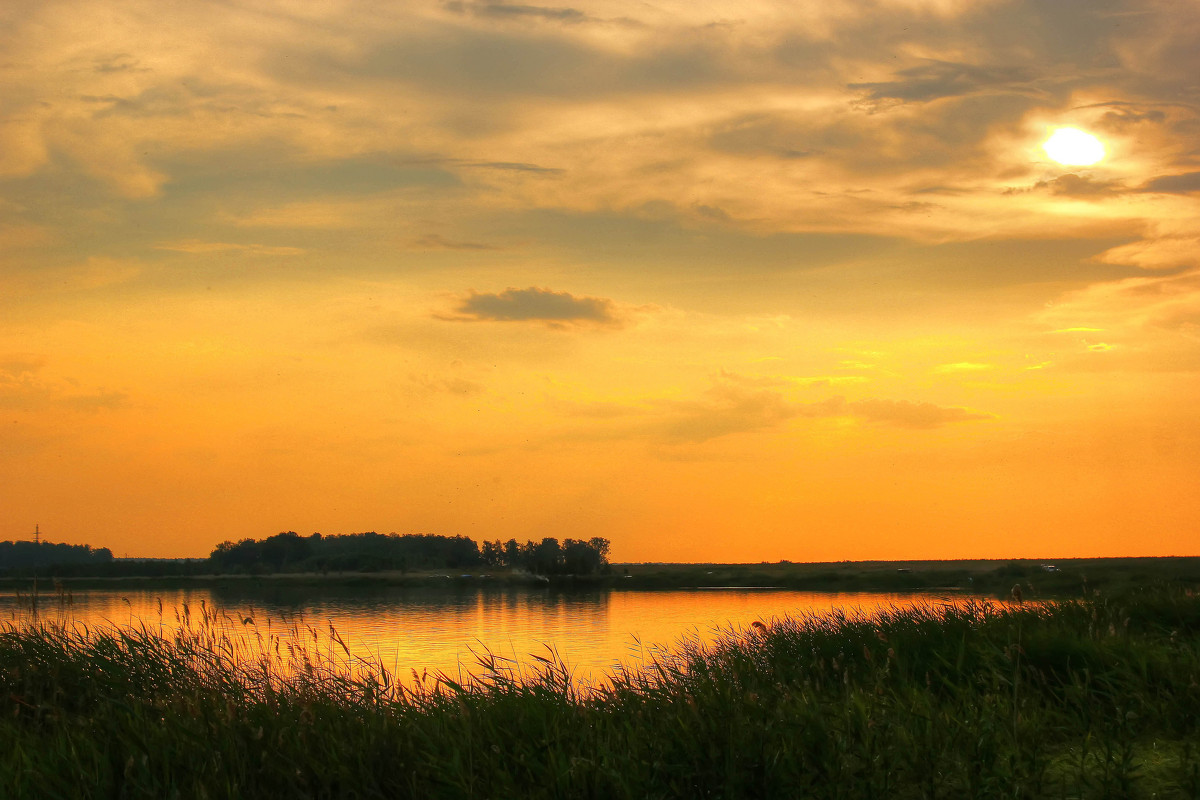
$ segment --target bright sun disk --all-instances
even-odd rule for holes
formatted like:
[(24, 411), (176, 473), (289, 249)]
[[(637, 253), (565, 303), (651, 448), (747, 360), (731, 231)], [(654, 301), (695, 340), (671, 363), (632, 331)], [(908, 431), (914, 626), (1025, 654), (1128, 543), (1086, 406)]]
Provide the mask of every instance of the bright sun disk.
[(1090, 134), (1075, 128), (1065, 127), (1056, 130), (1042, 145), (1048, 156), (1055, 161), (1063, 165), (1078, 166), (1088, 166), (1097, 163), (1105, 156), (1105, 147), (1099, 139)]

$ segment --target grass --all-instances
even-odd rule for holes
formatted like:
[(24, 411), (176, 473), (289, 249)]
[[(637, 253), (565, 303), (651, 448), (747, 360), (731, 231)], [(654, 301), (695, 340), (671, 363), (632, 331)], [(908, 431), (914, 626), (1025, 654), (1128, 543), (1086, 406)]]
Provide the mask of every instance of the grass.
[(183, 609), (178, 632), (162, 634), (151, 628), (87, 630), (59, 624), (0, 627), (0, 797), (312, 797), (647, 798), (664, 797), (961, 798), (1200, 798), (1200, 597), (1177, 588), (1012, 608), (980, 602), (957, 608), (896, 610), (873, 618), (831, 615), (787, 619), (765, 630), (729, 631), (714, 644), (683, 646), (639, 671), (619, 672), (597, 687), (580, 686), (550, 650), (535, 673), (517, 674), (506, 661), (484, 654), (473, 679), (414, 674), (402, 681), (380, 666), (354, 660), (335, 634), (298, 623), (286, 630), (262, 630), (251, 620), (231, 619), (210, 608)]

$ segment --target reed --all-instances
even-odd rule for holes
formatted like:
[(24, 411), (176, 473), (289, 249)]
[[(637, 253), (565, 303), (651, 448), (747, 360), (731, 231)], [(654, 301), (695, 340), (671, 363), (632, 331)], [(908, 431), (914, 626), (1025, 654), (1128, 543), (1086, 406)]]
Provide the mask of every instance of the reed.
[(62, 622), (0, 625), (0, 797), (445, 797), (1182, 798), (1200, 798), (1200, 597), (1178, 589), (1013, 608), (982, 602), (961, 607), (896, 610), (869, 617), (837, 614), (777, 620), (748, 631), (727, 630), (711, 645), (682, 644), (637, 670), (617, 670), (598, 685), (580, 685), (552, 648), (539, 655), (532, 671), (485, 652), (465, 675), (394, 674), (380, 664), (356, 658), (334, 630), (291, 619), (285, 624), (208, 608), (179, 608), (177, 624), (87, 630)]

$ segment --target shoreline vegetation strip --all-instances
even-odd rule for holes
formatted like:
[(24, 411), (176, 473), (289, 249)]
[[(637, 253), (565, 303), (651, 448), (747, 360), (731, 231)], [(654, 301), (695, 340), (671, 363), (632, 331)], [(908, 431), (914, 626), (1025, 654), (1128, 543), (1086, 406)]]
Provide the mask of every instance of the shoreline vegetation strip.
[(835, 613), (801, 617), (727, 633), (710, 645), (681, 645), (638, 671), (616, 672), (601, 684), (582, 688), (549, 648), (535, 673), (516, 673), (504, 660), (483, 653), (474, 678), (421, 674), (402, 679), (377, 665), (354, 660), (335, 630), (262, 631), (251, 618), (236, 620), (246, 633), (231, 633), (222, 611), (183, 608), (180, 631), (165, 635), (143, 628), (88, 629), (53, 623), (0, 625), (0, 797), (481, 797), (1139, 798), (1200, 798), (1200, 599), (1194, 590), (1176, 587), (1010, 608), (980, 600), (959, 606), (894, 609), (868, 617)]
[(1013, 586), (1020, 583), (1027, 597), (1073, 597), (1099, 589), (1111, 594), (1157, 583), (1200, 584), (1200, 557), (1138, 559), (1088, 559), (1058, 560), (1054, 566), (1038, 560), (973, 562), (851, 562), (832, 564), (777, 563), (767, 564), (652, 564), (614, 565), (605, 573), (589, 575), (544, 575), (518, 570), (460, 572), (456, 570), (295, 572), (167, 575), (127, 575), (11, 574), (0, 577), (0, 587), (24, 597), (50, 599), (57, 591), (108, 590), (145, 591), (204, 588), (239, 592), (261, 588), (337, 590), (549, 588), (567, 590), (663, 590), (702, 588), (766, 588), (822, 592), (898, 592), (953, 591), (1007, 598)]

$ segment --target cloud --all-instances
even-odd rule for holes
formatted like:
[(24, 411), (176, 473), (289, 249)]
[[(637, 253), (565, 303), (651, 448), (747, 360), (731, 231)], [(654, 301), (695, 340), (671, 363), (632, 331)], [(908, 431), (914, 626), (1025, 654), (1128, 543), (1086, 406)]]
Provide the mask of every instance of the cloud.
[(1153, 236), (1144, 239), (1109, 249), (1098, 255), (1095, 259), (1103, 263), (1129, 265), (1148, 270), (1161, 270), (1200, 265), (1200, 237), (1190, 236)]
[[(1115, 338), (1123, 332), (1152, 329), (1174, 332), (1184, 331), (1192, 333), (1200, 330), (1200, 269), (1194, 268), (1183, 272), (1147, 275), (1094, 285), (1070, 294), (1045, 314), (1050, 322), (1087, 322)], [(1172, 335), (1166, 342), (1179, 349), (1190, 343)]]
[(730, 382), (727, 375), (708, 392), (709, 400), (699, 402), (679, 402), (667, 404), (670, 414), (660, 423), (654, 426), (655, 432), (673, 443), (700, 443), (722, 436), (774, 428), (801, 413), (800, 407), (787, 401), (781, 393), (773, 391), (748, 391)]
[(1042, 319), (1052, 327), (1064, 332), (1077, 327), (1081, 334), (1104, 332), (1103, 341), (1088, 337), (1073, 338), (1074, 352), (1061, 350), (1055, 368), (1071, 372), (1154, 373), (1200, 373), (1200, 267), (1183, 271), (1150, 273), (1118, 281), (1099, 283), (1067, 294), (1057, 303), (1043, 312)]
[(14, 270), (6, 275), (0, 274), (0, 288), (16, 294), (40, 294), (48, 292), (69, 292), (95, 290), (128, 283), (143, 274), (143, 265), (137, 261), (90, 255), (85, 261), (40, 269)]
[(591, 17), (578, 9), (561, 7), (551, 7), (485, 2), (447, 2), (442, 5), (448, 11), (458, 14), (470, 14), (474, 16), (496, 19), (530, 19), (577, 24), (590, 21)]
[(520, 172), (549, 175), (554, 174), (561, 174), (565, 171), (561, 168), (545, 167), (536, 164), (520, 162), (500, 162), (496, 161), (486, 162), (460, 162), (464, 167)]
[(359, 227), (367, 224), (361, 213), (362, 204), (353, 202), (346, 203), (314, 202), (295, 202), (276, 207), (259, 209), (243, 215), (227, 217), (230, 223), (239, 227), (295, 228), (300, 229), (343, 229)]
[(848, 88), (862, 92), (863, 96), (860, 102), (871, 108), (885, 107), (891, 103), (927, 102), (948, 97), (957, 97), (984, 91), (993, 92), (999, 89), (1029, 91), (1034, 76), (1023, 68), (1002, 66), (977, 66), (969, 64), (940, 61), (931, 62), (899, 70), (894, 74), (899, 78), (893, 81), (849, 84)]
[(976, 412), (960, 407), (944, 407), (926, 402), (914, 402), (903, 400), (869, 399), (846, 404), (846, 408), (854, 415), (873, 422), (880, 422), (908, 428), (927, 429), (957, 422), (988, 419), (990, 415)]
[(462, 397), (468, 397), (477, 395), (483, 392), (484, 388), (481, 384), (459, 376), (442, 377), (422, 373), (409, 375), (409, 388), (412, 394), (424, 396), (446, 394)]
[(470, 292), (455, 309), (456, 316), (447, 318), (471, 321), (529, 321), (544, 322), (556, 326), (571, 323), (593, 323), (603, 325), (618, 325), (620, 321), (614, 302), (606, 298), (578, 297), (566, 292), (557, 292), (547, 289), (532, 287), (527, 289), (510, 288), (500, 293), (484, 293)]
[(105, 390), (90, 392), (80, 392), (74, 381), (67, 379), (48, 379), (40, 376), (47, 359), (40, 356), (19, 354), (6, 357), (0, 361), (0, 408), (14, 411), (35, 412), (53, 408), (61, 408), (83, 412), (118, 409), (126, 405), (128, 399), (125, 393)]
[(727, 435), (775, 428), (794, 418), (814, 419), (847, 417), (909, 429), (931, 429), (954, 423), (989, 419), (990, 415), (959, 407), (945, 407), (926, 402), (914, 402), (905, 400), (871, 399), (847, 401), (840, 395), (812, 403), (798, 403), (790, 401), (779, 391), (747, 391), (728, 384), (715, 386), (708, 401), (675, 404), (672, 417), (655, 427), (668, 441), (680, 443), (698, 443)]
[[(1066, 173), (1053, 179), (1040, 181), (1034, 184), (1030, 190), (1044, 190), (1054, 195), (1092, 199), (1114, 196), (1126, 192), (1126, 188), (1116, 181), (1096, 180), (1088, 176), (1074, 173)], [(1008, 190), (1006, 194), (1018, 193), (1021, 189), (1016, 191)]]
[(24, 375), (35, 373), (45, 366), (47, 359), (43, 356), (35, 354), (11, 353), (0, 358), (0, 375), (5, 375), (10, 379), (17, 379)]
[(19, 224), (17, 225), (0, 225), (0, 251), (33, 248), (43, 244), (50, 240), (49, 232), (46, 227), (37, 225)]
[[(618, 438), (655, 438), (674, 445), (700, 444), (726, 436), (774, 430), (793, 420), (851, 419), (914, 430), (934, 429), (948, 424), (990, 419), (991, 415), (960, 407), (947, 407), (925, 402), (871, 398), (850, 401), (839, 394), (814, 402), (799, 402), (777, 387), (795, 383), (791, 378), (749, 377), (722, 371), (698, 400), (649, 399), (639, 404), (604, 402), (580, 404), (556, 402), (554, 407), (572, 416), (614, 421), (609, 435)], [(806, 390), (828, 384), (802, 382)]]
[(1098, 126), (1105, 129), (1119, 132), (1127, 130), (1133, 126), (1148, 123), (1157, 125), (1166, 122), (1168, 118), (1167, 113), (1161, 108), (1143, 108), (1137, 104), (1124, 102), (1104, 103), (1094, 107), (1104, 107), (1109, 108), (1098, 122)]
[(1200, 191), (1200, 172), (1191, 172), (1182, 174), (1163, 176), (1151, 180), (1142, 187), (1142, 191), (1148, 192), (1171, 193), (1188, 193)]
[(491, 251), (501, 249), (495, 246), (483, 243), (453, 240), (448, 239), (438, 234), (426, 234), (412, 241), (410, 245), (413, 249), (428, 250), (486, 251)]
[(171, 242), (164, 242), (154, 245), (156, 249), (195, 254), (201, 254), (223, 252), (243, 252), (262, 255), (299, 255), (305, 253), (303, 249), (294, 247), (205, 241), (194, 239), (188, 239)]
[(933, 371), (936, 373), (955, 373), (984, 371), (994, 368), (991, 364), (972, 362), (955, 362), (941, 364), (935, 367)]

